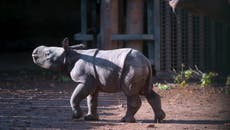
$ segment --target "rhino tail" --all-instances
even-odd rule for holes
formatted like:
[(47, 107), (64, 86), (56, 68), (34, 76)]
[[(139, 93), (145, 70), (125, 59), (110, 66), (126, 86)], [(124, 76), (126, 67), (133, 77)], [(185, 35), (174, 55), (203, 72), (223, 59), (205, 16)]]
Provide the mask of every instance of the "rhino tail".
[(148, 67), (149, 71), (149, 75), (146, 83), (146, 87), (148, 87), (148, 92), (152, 91), (153, 85), (152, 86), (153, 78), (153, 72), (152, 67), (150, 62), (149, 61)]

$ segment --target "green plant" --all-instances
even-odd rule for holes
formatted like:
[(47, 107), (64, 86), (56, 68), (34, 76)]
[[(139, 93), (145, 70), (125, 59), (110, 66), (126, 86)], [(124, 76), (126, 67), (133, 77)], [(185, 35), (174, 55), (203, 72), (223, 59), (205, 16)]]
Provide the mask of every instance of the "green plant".
[(205, 87), (211, 85), (213, 81), (213, 79), (216, 75), (217, 77), (217, 73), (210, 72), (208, 73), (203, 73), (200, 82), (201, 80), (201, 85), (200, 83), (201, 87)]
[(191, 78), (192, 77), (193, 71), (192, 69), (189, 69), (184, 72), (185, 80), (187, 80)]
[(157, 86), (160, 90), (168, 90), (172, 88), (170, 86), (166, 84), (162, 84), (158, 83)]
[(61, 76), (58, 77), (58, 81), (63, 82), (67, 82), (71, 80), (68, 76), (59, 75)]
[(174, 77), (174, 81), (175, 83), (180, 85), (181, 87), (185, 87), (188, 81), (193, 75), (193, 70), (192, 69), (188, 69), (184, 71), (184, 67), (185, 67), (182, 63), (181, 67), (182, 65), (182, 68), (180, 72), (178, 74), (174, 69), (174, 71), (176, 75)]
[[(194, 70), (190, 68), (186, 70), (184, 70), (184, 66), (182, 63), (182, 68), (180, 72), (178, 74), (175, 70), (173, 71), (177, 74), (174, 77), (174, 82), (178, 84), (182, 87), (185, 87), (189, 79), (194, 78), (194, 79), (198, 79), (200, 81), (200, 85), (201, 87), (205, 87), (211, 85), (213, 82), (214, 77), (218, 75), (218, 74), (213, 72), (205, 73), (199, 70), (197, 66), (195, 66), (195, 70)], [(230, 77), (229, 79), (229, 85), (230, 83)]]
[(181, 72), (180, 74), (175, 75), (174, 80), (175, 83), (180, 84), (183, 80)]
[(230, 94), (230, 76), (228, 76), (225, 83), (226, 87), (225, 85), (225, 92), (226, 94)]
[(225, 93), (230, 95), (230, 86), (225, 86)]
[(228, 76), (225, 83), (226, 86), (230, 86), (230, 76)]

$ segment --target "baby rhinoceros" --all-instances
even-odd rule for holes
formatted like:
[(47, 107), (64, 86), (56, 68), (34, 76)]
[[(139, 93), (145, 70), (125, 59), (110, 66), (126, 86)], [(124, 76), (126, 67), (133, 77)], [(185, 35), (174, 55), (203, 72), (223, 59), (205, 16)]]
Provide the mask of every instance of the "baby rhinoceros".
[(165, 114), (161, 107), (161, 103), (160, 96), (152, 90), (152, 72), (151, 65), (149, 61), (143, 54), (138, 51), (134, 49), (129, 48), (110, 50), (86, 49), (86, 50), (74, 48), (74, 49), (69, 46), (68, 40), (69, 39), (65, 38), (62, 43), (63, 47), (52, 47), (40, 46), (35, 49), (32, 54), (33, 59), (34, 63), (45, 69), (56, 70), (68, 72), (70, 75), (73, 81), (75, 81), (77, 86), (72, 94), (70, 101), (71, 107), (73, 111), (73, 118), (79, 118), (83, 116), (80, 106), (80, 102), (87, 97), (88, 110), (88, 114), (83, 118), (86, 120), (98, 120), (97, 108), (98, 104), (98, 93), (99, 91), (111, 93), (123, 91), (127, 99), (127, 108), (126, 115), (120, 120), (123, 122), (135, 122), (134, 116), (140, 107), (141, 103), (140, 95), (144, 95), (151, 106), (155, 115), (155, 122), (159, 122), (165, 118)]

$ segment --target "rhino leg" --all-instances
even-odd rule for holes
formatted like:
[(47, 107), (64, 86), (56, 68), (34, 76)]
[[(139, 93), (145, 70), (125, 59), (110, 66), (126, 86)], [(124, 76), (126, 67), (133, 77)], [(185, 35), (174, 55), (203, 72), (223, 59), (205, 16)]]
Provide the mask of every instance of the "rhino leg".
[(82, 83), (79, 83), (75, 89), (71, 97), (70, 101), (71, 107), (73, 111), (73, 118), (76, 118), (77, 119), (82, 117), (83, 115), (82, 111), (80, 107), (80, 102), (89, 95), (89, 93), (87, 85)]
[(97, 108), (98, 104), (98, 92), (93, 93), (95, 94), (89, 94), (91, 95), (87, 96), (87, 102), (88, 110), (88, 114), (83, 118), (86, 120), (93, 121), (98, 120)]
[(148, 102), (151, 106), (155, 115), (155, 120), (153, 121), (157, 122), (161, 122), (161, 119), (162, 121), (165, 117), (166, 116), (164, 111), (163, 111), (161, 107), (161, 103), (160, 96), (152, 90), (151, 90), (145, 94), (146, 99), (147, 97)]
[(121, 120), (121, 122), (136, 122), (135, 118), (134, 117), (135, 113), (137, 112), (141, 105), (141, 100), (139, 96), (137, 95), (135, 96), (127, 96), (127, 109), (126, 114)]

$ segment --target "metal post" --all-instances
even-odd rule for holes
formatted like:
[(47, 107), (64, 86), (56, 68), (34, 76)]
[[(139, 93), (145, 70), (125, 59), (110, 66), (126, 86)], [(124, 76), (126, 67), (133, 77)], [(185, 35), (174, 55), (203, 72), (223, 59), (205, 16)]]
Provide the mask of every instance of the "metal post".
[[(147, 30), (148, 34), (154, 34), (154, 24), (155, 20), (154, 19), (154, 1), (152, 0), (147, 0)], [(154, 53), (155, 49), (154, 51), (154, 41), (148, 41), (148, 46), (147, 44), (148, 48), (148, 58), (150, 59), (151, 63), (151, 64), (155, 64)]]
[(188, 30), (191, 30), (187, 33), (189, 33), (188, 36), (188, 49), (189, 47), (188, 52), (188, 65), (194, 65), (193, 59), (194, 57), (193, 53), (194, 51), (194, 46), (193, 48), (194, 40), (193, 42), (194, 38), (193, 33), (194, 35), (193, 26), (193, 16), (190, 14), (189, 13), (188, 20)]
[(161, 44), (160, 38), (161, 40), (160, 35), (160, 24), (161, 26), (160, 21), (160, 0), (154, 0), (154, 34), (155, 40), (154, 44), (155, 42), (154, 46), (155, 44), (154, 48), (155, 46), (154, 50), (155, 58), (154, 56), (155, 64), (155, 68), (157, 72), (160, 72), (160, 42)]

